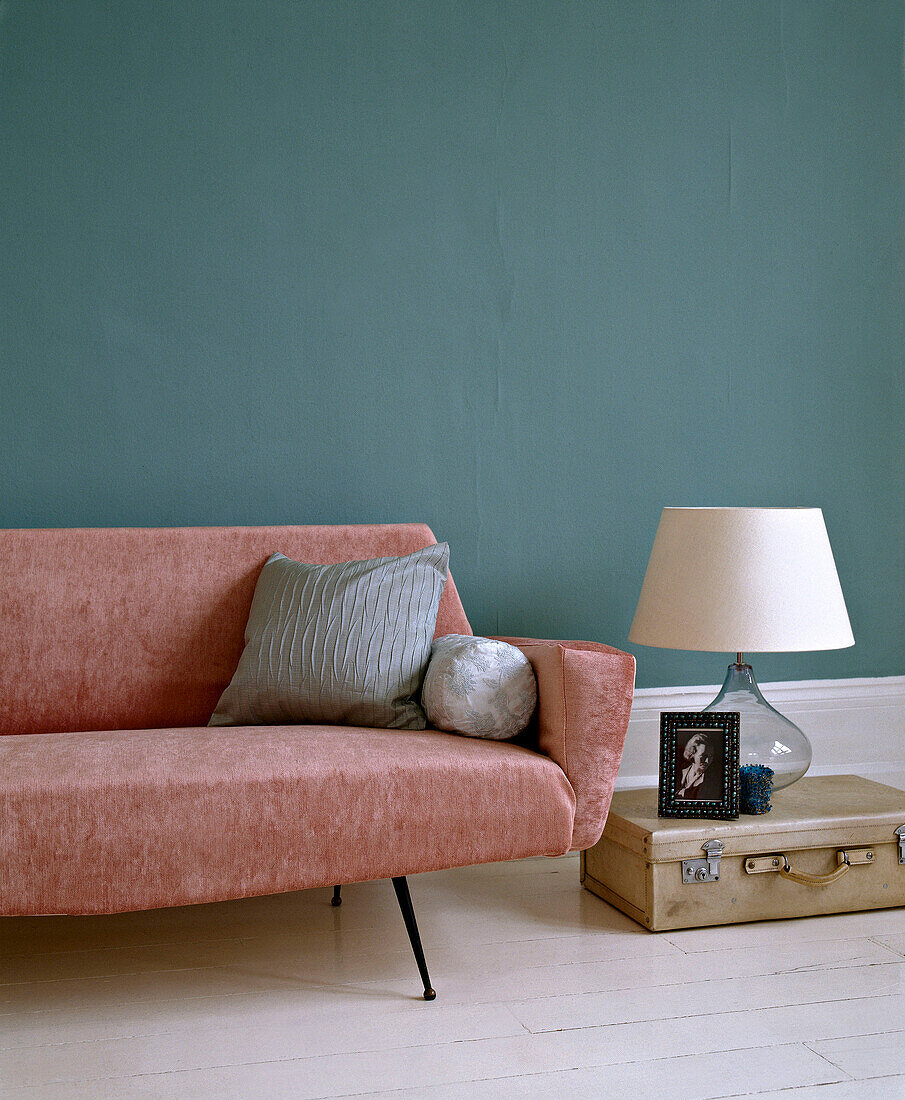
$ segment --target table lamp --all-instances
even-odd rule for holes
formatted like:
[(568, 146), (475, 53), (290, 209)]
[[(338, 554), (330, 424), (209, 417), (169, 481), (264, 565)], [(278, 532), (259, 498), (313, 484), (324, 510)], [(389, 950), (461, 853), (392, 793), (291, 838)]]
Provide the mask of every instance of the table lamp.
[(740, 764), (762, 764), (774, 770), (774, 789), (784, 788), (805, 775), (811, 760), (811, 745), (803, 732), (765, 701), (743, 652), (784, 652), (843, 648), (855, 644), (822, 513), (820, 508), (663, 508), (629, 637), (632, 642), (664, 648), (737, 653), (720, 691), (704, 711), (738, 711), (740, 715)]

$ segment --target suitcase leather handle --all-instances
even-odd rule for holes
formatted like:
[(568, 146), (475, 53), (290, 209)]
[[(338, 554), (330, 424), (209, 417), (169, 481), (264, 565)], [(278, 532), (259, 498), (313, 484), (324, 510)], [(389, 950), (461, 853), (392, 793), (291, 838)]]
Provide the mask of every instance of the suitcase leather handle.
[(814, 874), (792, 868), (786, 856), (782, 854), (783, 864), (779, 869), (779, 874), (783, 877), (799, 884), (810, 886), (822, 886), (831, 884), (845, 875), (850, 867), (847, 855), (843, 852), (838, 853), (843, 859), (834, 871), (821, 875)]
[(750, 874), (769, 872), (777, 872), (783, 877), (799, 884), (810, 886), (824, 886), (835, 882), (844, 876), (852, 865), (870, 865), (875, 860), (875, 854), (872, 848), (837, 850), (837, 861), (838, 865), (834, 871), (824, 874), (815, 874), (792, 868), (787, 856), (782, 853), (769, 856), (746, 858), (744, 865), (746, 872)]

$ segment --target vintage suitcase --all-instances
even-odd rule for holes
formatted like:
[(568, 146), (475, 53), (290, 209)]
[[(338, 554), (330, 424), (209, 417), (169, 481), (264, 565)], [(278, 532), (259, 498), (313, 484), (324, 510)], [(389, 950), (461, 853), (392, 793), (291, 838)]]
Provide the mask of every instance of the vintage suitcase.
[(766, 815), (743, 815), (736, 821), (658, 818), (656, 788), (615, 793), (602, 839), (581, 856), (581, 879), (584, 886), (653, 931), (853, 911), (905, 905), (905, 792), (856, 776), (807, 777), (773, 795), (773, 809)]

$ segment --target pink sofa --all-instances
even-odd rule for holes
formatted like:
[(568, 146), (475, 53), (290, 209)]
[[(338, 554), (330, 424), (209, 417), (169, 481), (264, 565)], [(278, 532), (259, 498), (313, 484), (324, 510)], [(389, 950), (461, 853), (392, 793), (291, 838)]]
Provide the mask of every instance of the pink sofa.
[[(232, 899), (537, 855), (555, 855), (594, 844), (603, 829), (621, 756), (632, 696), (635, 661), (625, 653), (594, 643), (508, 639), (525, 651), (538, 676), (540, 708), (533, 746), (471, 739), (446, 733), (321, 726), (206, 727), (214, 706), (236, 667), (255, 582), (263, 562), (275, 550), (298, 560), (323, 563), (409, 553), (436, 540), (427, 526), (403, 525), (225, 528), (0, 530), (0, 786), (0, 915), (97, 914)], [(451, 577), (441, 600), (436, 633), (472, 633)]]

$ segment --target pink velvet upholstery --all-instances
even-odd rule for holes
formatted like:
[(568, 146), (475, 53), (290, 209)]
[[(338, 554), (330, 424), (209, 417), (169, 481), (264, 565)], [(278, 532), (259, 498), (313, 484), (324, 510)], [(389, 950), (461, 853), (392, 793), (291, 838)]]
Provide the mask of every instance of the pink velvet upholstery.
[(598, 643), (575, 641), (556, 642), (518, 638), (502, 638), (521, 649), (532, 664), (538, 683), (538, 747), (562, 768), (576, 794), (576, 808), (571, 848), (584, 850), (597, 842), (605, 824), (621, 759), (633, 695), (635, 660), (631, 655)]
[(407, 874), (474, 863), (566, 852), (571, 845), (574, 797), (564, 773), (551, 759), (521, 747), (431, 731), (402, 731), (327, 726), (270, 726), (47, 734), (0, 738), (0, 914), (104, 913), (211, 901)]
[[(334, 726), (205, 727), (238, 662), (251, 598), (260, 569), (274, 549), (298, 560), (325, 563), (410, 553), (436, 541), (425, 525), (378, 526), (0, 531), (0, 733), (0, 786), (0, 914), (101, 913), (210, 901), (566, 851), (595, 843), (606, 819), (628, 720), (634, 676), (634, 658), (596, 643), (512, 639), (532, 661), (539, 687), (538, 750), (428, 731), (377, 730)], [(436, 634), (472, 633), (450, 577), (441, 601)]]
[[(205, 725), (234, 671), (243, 648), (244, 630), (258, 573), (271, 552), (278, 551), (295, 560), (323, 563), (407, 554), (437, 541), (428, 527), (418, 524), (386, 525), (205, 528), (0, 530), (0, 734)], [(441, 600), (436, 633), (472, 633), (450, 576)]]

